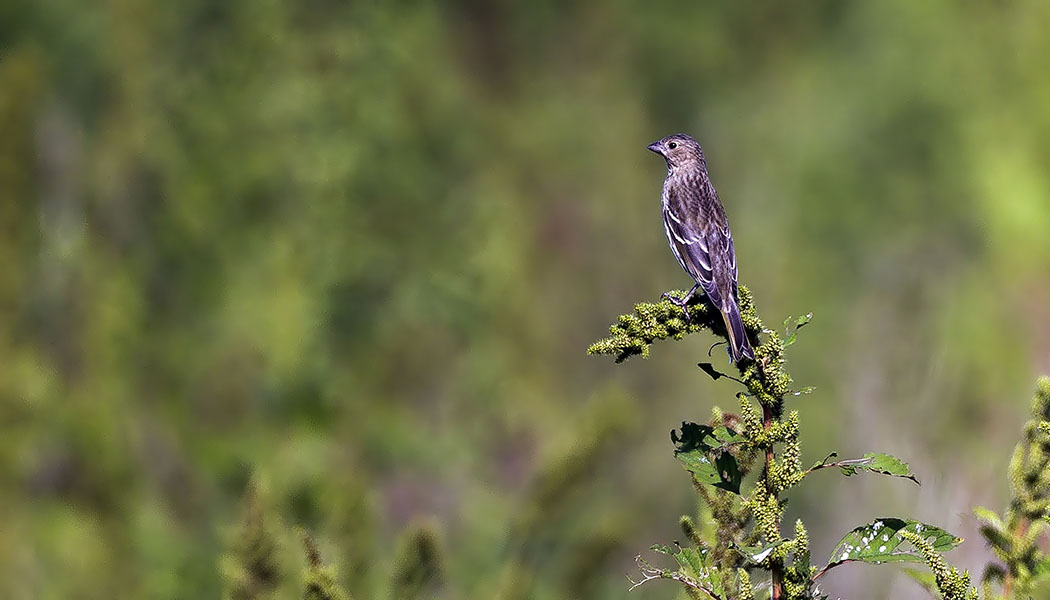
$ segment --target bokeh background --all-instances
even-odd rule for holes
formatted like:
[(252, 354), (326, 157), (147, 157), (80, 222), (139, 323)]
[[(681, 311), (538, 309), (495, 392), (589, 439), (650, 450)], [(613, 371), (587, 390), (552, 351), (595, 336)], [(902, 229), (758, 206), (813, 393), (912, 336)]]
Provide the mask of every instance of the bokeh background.
[[(714, 339), (698, 335), (622, 365), (583, 352), (631, 304), (690, 284), (666, 247), (657, 205), (665, 166), (644, 147), (665, 134), (684, 130), (699, 138), (733, 225), (742, 281), (751, 287), (768, 325), (811, 310), (815, 316), (789, 354), (795, 382), (817, 390), (793, 402), (802, 415), (805, 461), (881, 449), (907, 459), (925, 484), (820, 473), (791, 494), (788, 516), (807, 521), (816, 561), (826, 558), (841, 533), (872, 518), (897, 514), (927, 520), (970, 539), (949, 558), (978, 573), (989, 558), (968, 512), (977, 503), (1000, 509), (1009, 495), (1004, 469), (1027, 409), (1035, 375), (1050, 371), (1050, 5), (1040, 0), (762, 3), (466, 0), (437, 3), (337, 1), (9, 0), (0, 5), (0, 590), (5, 598), (203, 598), (229, 591), (229, 561), (247, 489), (256, 489), (282, 562), (277, 597), (299, 597), (304, 564), (293, 528), (305, 526), (355, 598), (394, 597), (398, 549), (424, 530), (440, 572), (425, 598), (623, 598), (636, 553), (678, 538), (677, 518), (695, 509), (688, 479), (672, 458), (668, 431), (683, 420), (705, 420), (714, 404), (733, 408), (735, 387), (696, 370)], [(864, 566), (833, 571), (823, 587), (837, 598), (924, 597), (892, 568)], [(631, 598), (674, 598), (674, 585), (653, 582)]]

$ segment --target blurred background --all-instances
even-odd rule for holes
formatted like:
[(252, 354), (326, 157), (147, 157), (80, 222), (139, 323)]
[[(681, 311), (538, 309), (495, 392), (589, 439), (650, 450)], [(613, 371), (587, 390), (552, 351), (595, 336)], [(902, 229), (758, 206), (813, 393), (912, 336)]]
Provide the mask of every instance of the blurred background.
[[(926, 519), (970, 540), (948, 558), (978, 574), (989, 557), (969, 512), (976, 503), (1000, 510), (1010, 494), (1004, 468), (1026, 415), (1035, 375), (1050, 371), (1050, 36), (1050, 4), (1038, 0), (767, 3), (480, 1), (445, 2), (10, 0), (0, 5), (0, 344), (0, 589), (5, 598), (186, 598), (218, 596), (230, 586), (229, 560), (248, 489), (256, 489), (281, 561), (277, 596), (301, 595), (297, 524), (314, 533), (325, 560), (355, 598), (396, 597), (398, 549), (423, 535), (439, 572), (425, 598), (624, 598), (636, 553), (681, 537), (677, 517), (696, 508), (688, 478), (672, 458), (668, 432), (683, 420), (707, 420), (712, 406), (735, 407), (732, 382), (713, 382), (695, 367), (715, 338), (700, 335), (620, 365), (584, 352), (632, 304), (690, 284), (666, 246), (658, 206), (665, 165), (644, 146), (673, 131), (699, 138), (734, 229), (741, 281), (751, 287), (768, 326), (811, 310), (815, 316), (788, 354), (796, 384), (817, 390), (790, 403), (802, 413), (805, 461), (885, 450), (908, 460), (923, 483), (821, 472), (790, 494), (788, 517), (808, 524), (815, 562), (825, 560), (842, 533), (877, 516)], [(836, 598), (925, 597), (892, 567), (857, 566), (833, 570), (822, 586)], [(629, 594), (638, 599), (676, 597), (674, 584), (655, 582)]]

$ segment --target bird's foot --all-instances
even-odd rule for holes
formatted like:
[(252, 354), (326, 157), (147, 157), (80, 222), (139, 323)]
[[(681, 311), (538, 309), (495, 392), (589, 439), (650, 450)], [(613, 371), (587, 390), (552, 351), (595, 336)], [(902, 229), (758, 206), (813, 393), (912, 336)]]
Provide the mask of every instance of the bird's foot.
[(679, 306), (682, 306), (682, 300), (675, 296), (674, 296), (669, 292), (664, 292), (661, 296), (665, 299)]
[(671, 295), (669, 292), (664, 292), (661, 296), (682, 309), (684, 313), (685, 320), (687, 323), (691, 322), (691, 315), (688, 306), (688, 296), (685, 300)]

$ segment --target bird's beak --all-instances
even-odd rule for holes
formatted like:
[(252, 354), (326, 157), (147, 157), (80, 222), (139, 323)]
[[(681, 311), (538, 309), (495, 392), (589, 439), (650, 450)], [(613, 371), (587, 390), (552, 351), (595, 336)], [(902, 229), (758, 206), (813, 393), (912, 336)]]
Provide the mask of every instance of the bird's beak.
[(648, 144), (647, 149), (657, 154), (662, 155), (662, 147), (659, 141)]

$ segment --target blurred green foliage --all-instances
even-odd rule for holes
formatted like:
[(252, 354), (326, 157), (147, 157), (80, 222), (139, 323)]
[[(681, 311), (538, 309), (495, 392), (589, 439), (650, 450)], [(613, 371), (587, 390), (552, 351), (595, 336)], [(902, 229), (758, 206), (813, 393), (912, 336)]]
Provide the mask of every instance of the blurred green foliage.
[(1050, 593), (1050, 557), (1044, 549), (1048, 538), (1047, 532), (1050, 527), (1050, 423), (1050, 377), (1040, 377), (1031, 408), (1031, 419), (1024, 425), (1021, 442), (1016, 445), (1010, 461), (1009, 478), (1013, 494), (1007, 509), (1002, 516), (988, 509), (979, 507), (973, 512), (982, 523), (981, 534), (992, 549), (998, 561), (989, 564), (983, 574), (985, 598), (1042, 597)]
[[(673, 130), (699, 137), (733, 225), (741, 273), (769, 314), (816, 313), (791, 366), (798, 379), (821, 387), (820, 404), (800, 402), (807, 432), (852, 455), (914, 439), (907, 455), (932, 492), (894, 499), (919, 519), (1005, 501), (980, 483), (996, 472), (1026, 407), (998, 399), (1023, 397), (1035, 372), (1050, 371), (1050, 79), (1045, 76), (1050, 5), (1039, 0), (756, 3), (607, 2), (209, 2), (10, 0), (0, 5), (0, 502), (0, 595), (11, 598), (216, 597), (249, 480), (261, 482), (289, 591), (302, 592), (296, 574), (309, 567), (292, 527), (306, 527), (349, 594), (366, 599), (391, 586), (400, 540), (421, 517), (439, 525), (448, 597), (487, 597), (504, 588), (535, 598), (619, 596), (636, 549), (672, 535), (668, 516), (687, 512), (691, 494), (665, 456), (669, 426), (709, 410), (717, 389), (692, 367), (708, 348), (703, 339), (683, 344), (670, 359), (616, 370), (586, 359), (583, 348), (627, 302), (688, 283), (665, 247), (656, 204), (664, 167), (643, 147)], [(861, 497), (830, 483), (793, 499), (798, 516), (819, 513), (828, 526), (809, 530), (815, 552), (867, 511)], [(582, 464), (563, 461), (587, 447)], [(937, 482), (924, 473), (956, 473)]]

